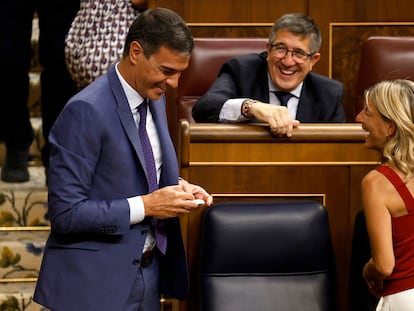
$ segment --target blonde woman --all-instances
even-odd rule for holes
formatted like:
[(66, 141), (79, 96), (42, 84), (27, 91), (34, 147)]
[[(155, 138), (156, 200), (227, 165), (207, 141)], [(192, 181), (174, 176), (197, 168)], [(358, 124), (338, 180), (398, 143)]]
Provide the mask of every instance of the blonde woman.
[(414, 122), (414, 82), (407, 80), (381, 81), (365, 91), (365, 106), (356, 119), (367, 132), (365, 143), (367, 148), (379, 151), (382, 158), (381, 165), (367, 174), (362, 181), (362, 198), (372, 256), (363, 269), (363, 276), (371, 293), (381, 298), (376, 310), (381, 311), (389, 310), (408, 311), (414, 310)]

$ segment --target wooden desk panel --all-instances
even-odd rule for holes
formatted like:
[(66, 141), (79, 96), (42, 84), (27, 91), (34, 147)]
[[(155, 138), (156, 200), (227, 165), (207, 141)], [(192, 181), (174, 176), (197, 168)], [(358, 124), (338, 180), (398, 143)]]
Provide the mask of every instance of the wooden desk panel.
[[(354, 214), (360, 209), (360, 180), (366, 173), (377, 165), (378, 154), (365, 148), (364, 143), (365, 134), (359, 124), (305, 124), (296, 129), (292, 138), (276, 138), (269, 134), (268, 127), (264, 125), (216, 124), (190, 124), (186, 121), (180, 121), (179, 158), (181, 175), (192, 182), (201, 185), (213, 195), (215, 202), (226, 200), (255, 200), (311, 198), (322, 202), (328, 211), (334, 249), (337, 261), (338, 279), (338, 290), (340, 311), (348, 310), (348, 282)], [(182, 218), (183, 234), (188, 256), (190, 272), (194, 278), (199, 236), (199, 230), (204, 209), (200, 209)], [(191, 310), (192, 298), (189, 302), (180, 304), (180, 310)], [(196, 285), (192, 277), (192, 289)]]

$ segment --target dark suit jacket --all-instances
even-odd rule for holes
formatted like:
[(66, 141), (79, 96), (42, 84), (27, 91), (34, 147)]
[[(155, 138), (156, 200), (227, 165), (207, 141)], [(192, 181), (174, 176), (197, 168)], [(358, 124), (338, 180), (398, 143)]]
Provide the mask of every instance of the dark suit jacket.
[[(259, 54), (251, 54), (245, 55), (228, 60), (222, 67), (217, 78), (208, 91), (195, 104), (192, 111), (192, 116), (196, 122), (218, 122), (219, 115), (222, 107), (225, 101), (231, 98), (249, 98), (269, 103), (269, 98), (267, 60), (266, 62), (267, 52)], [(305, 79), (299, 101), (296, 119), (304, 123), (308, 123), (345, 122), (345, 115), (342, 102), (343, 92), (343, 85), (337, 81), (314, 73), (309, 73)]]
[[(148, 186), (143, 155), (139, 141), (138, 131), (125, 95), (113, 65), (107, 73), (71, 99), (58, 118), (52, 129), (49, 139), (51, 146), (49, 185), (49, 216), (51, 223), (51, 232), (46, 247), (35, 293), (34, 300), (52, 309), (74, 311), (93, 310), (106, 311), (122, 310), (133, 283), (138, 266), (134, 264), (141, 256), (148, 222), (130, 225), (129, 205), (126, 198), (148, 193)], [(165, 221), (168, 238), (168, 247), (166, 257), (160, 259), (160, 291), (168, 297), (185, 298), (188, 292), (188, 275), (187, 266), (178, 217)], [(178, 183), (178, 169), (175, 151), (169, 135), (165, 107), (165, 97), (157, 101), (150, 101), (149, 105), (156, 125), (161, 145), (163, 162), (160, 187)]]

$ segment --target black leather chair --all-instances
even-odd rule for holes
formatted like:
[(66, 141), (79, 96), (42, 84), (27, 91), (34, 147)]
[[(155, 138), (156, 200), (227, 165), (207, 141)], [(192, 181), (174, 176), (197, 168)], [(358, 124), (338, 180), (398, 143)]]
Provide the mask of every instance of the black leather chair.
[(197, 305), (199, 311), (271, 311), (334, 311), (336, 304), (336, 279), (334, 254), (332, 248), (327, 211), (322, 205), (314, 201), (299, 200), (301, 201), (227, 202), (217, 203), (205, 210), (201, 233), (198, 281), (198, 296)]

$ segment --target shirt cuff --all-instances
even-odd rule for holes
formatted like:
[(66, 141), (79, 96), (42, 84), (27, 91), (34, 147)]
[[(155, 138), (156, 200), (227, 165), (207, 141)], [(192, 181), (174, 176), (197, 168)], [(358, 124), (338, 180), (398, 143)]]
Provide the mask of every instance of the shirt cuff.
[(145, 216), (145, 211), (143, 201), (140, 195), (135, 197), (127, 198), (128, 204), (129, 202), (130, 212), (130, 224), (135, 224), (140, 222), (144, 220)]
[(244, 100), (248, 99), (246, 98), (237, 98), (233, 99), (229, 99), (224, 103), (219, 115), (219, 120), (222, 121), (230, 121), (234, 122), (241, 121), (241, 117), (244, 121), (245, 120), (247, 119), (241, 116), (241, 106)]

